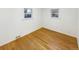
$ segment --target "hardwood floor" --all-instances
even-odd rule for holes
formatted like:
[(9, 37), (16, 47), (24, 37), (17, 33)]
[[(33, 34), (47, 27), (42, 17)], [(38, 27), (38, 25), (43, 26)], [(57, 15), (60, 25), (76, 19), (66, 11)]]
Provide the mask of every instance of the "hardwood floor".
[(73, 37), (63, 34), (53, 31), (43, 28), (42, 28), (38, 30), (34, 32), (33, 32), (30, 34), (20, 38), (5, 45), (0, 47), (0, 50), (77, 50), (78, 49), (77, 46), (77, 42), (75, 37)]

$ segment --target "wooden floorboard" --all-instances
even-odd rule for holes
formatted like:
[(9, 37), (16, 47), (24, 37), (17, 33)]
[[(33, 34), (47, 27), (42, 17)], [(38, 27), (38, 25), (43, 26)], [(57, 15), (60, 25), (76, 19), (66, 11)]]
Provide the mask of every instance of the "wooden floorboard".
[(50, 30), (45, 28), (42, 28), (36, 31), (31, 33), (31, 34), (23, 36), (24, 37), (19, 38), (16, 40), (4, 45), (0, 47), (0, 50), (77, 50), (78, 49), (77, 42), (76, 38), (74, 37), (69, 36), (64, 34), (53, 31)]

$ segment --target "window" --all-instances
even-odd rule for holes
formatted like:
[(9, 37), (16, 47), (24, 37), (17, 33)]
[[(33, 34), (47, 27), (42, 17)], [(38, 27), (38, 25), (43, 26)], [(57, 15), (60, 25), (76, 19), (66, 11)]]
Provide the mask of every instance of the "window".
[(51, 9), (51, 17), (53, 17), (58, 18), (59, 16), (59, 9)]
[(31, 18), (32, 16), (32, 9), (28, 8), (24, 8), (24, 18)]

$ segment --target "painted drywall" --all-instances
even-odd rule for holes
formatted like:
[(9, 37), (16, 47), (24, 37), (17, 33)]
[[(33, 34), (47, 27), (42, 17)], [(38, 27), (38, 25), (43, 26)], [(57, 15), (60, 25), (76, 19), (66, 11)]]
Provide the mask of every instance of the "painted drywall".
[(13, 10), (15, 9), (2, 8), (0, 10), (0, 45), (1, 45), (10, 40), (13, 39), (14, 35), (15, 31), (14, 33), (15, 29), (14, 26), (15, 24), (13, 23), (15, 23), (13, 19), (13, 15), (14, 11)]
[(41, 17), (39, 16), (40, 14), (40, 9), (34, 9), (32, 10), (33, 14), (32, 13), (32, 18), (28, 19), (24, 19), (24, 18), (23, 14), (24, 16), (23, 11), (24, 13), (23, 8), (0, 8), (0, 46), (5, 44), (11, 41), (15, 40), (16, 36), (20, 35), (21, 36), (28, 34), (40, 28), (41, 27), (40, 20)]
[(51, 9), (47, 8), (48, 9), (43, 9), (43, 17), (44, 21), (43, 26), (49, 29), (54, 30), (58, 32), (59, 32), (72, 36), (77, 37), (77, 19), (76, 14), (77, 16), (76, 9), (72, 8), (65, 8), (67, 9), (61, 8), (59, 10), (59, 18), (52, 18), (50, 12)]
[(77, 26), (78, 30), (77, 31), (77, 37), (78, 41), (77, 39), (78, 45), (79, 48), (79, 7), (77, 10), (77, 21), (78, 19), (77, 23), (78, 21)]
[[(32, 9), (32, 18), (26, 18), (25, 20), (23, 14), (24, 16), (23, 11), (23, 9), (17, 9), (15, 13), (16, 13), (15, 19), (16, 21), (16, 30), (17, 36), (20, 35), (22, 36), (36, 30), (37, 29), (41, 27), (40, 20), (40, 9)], [(19, 15), (18, 16), (18, 14), (19, 14)], [(16, 18), (17, 18), (17, 19), (16, 20)]]

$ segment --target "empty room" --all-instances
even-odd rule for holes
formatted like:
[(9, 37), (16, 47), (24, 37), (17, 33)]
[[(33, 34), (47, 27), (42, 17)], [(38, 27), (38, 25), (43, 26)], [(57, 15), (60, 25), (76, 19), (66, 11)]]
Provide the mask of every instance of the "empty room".
[(79, 9), (77, 8), (0, 8), (0, 50), (78, 50), (79, 44)]

